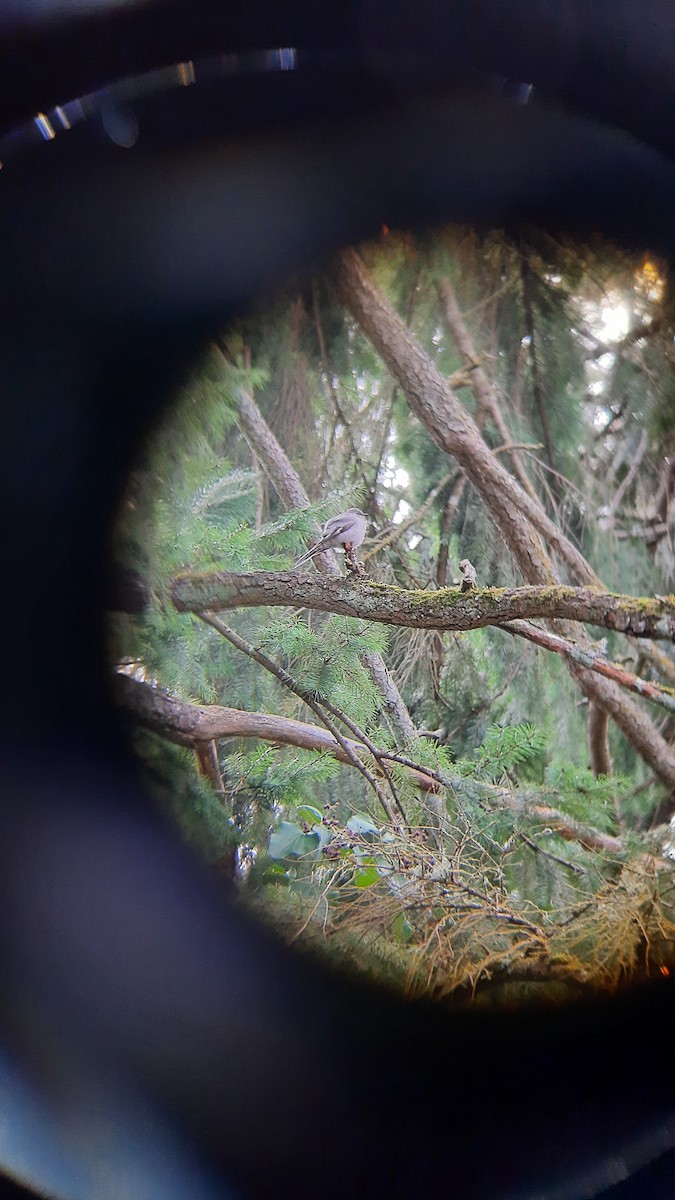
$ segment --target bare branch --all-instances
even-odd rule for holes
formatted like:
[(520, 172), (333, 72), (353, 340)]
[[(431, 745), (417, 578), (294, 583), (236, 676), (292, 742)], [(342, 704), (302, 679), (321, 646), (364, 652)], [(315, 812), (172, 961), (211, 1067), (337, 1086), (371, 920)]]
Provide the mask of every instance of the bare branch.
[[(467, 378), (459, 381), (460, 386), (468, 385), (472, 388), (478, 407), (478, 424), (481, 428), (486, 417), (490, 416), (505, 445), (501, 449), (510, 453), (515, 476), (534, 503), (539, 503), (538, 498), (518, 453), (507, 426), (490, 381), (482, 366), (474, 343), (461, 311), (454, 291), (448, 279), (442, 279), (437, 288), (445, 321), (464, 361), (464, 372)], [(453, 389), (458, 386), (458, 382), (453, 375), (448, 382)]]
[[(550, 553), (559, 555), (577, 583), (600, 589), (602, 584), (586, 559), (550, 518), (505, 469), (481, 437), (476, 424), (466, 413), (430, 358), (417, 343), (369, 275), (356, 251), (346, 250), (336, 260), (335, 278), (339, 295), (402, 388), (411, 411), (417, 416), (438, 446), (455, 457), (481, 497), (527, 582), (534, 585), (555, 584), (556, 577)], [(575, 667), (574, 673), (586, 695), (607, 710), (631, 744), (670, 789), (675, 789), (675, 753), (643, 711), (612, 681)], [(568, 629), (558, 630), (568, 636)]]
[[(300, 749), (328, 752), (339, 761), (360, 770), (364, 765), (358, 757), (367, 748), (364, 743), (345, 738), (327, 727), (323, 728), (272, 714), (247, 712), (222, 706), (201, 706), (182, 701), (144, 683), (118, 673), (113, 682), (115, 696), (119, 704), (144, 726), (178, 744), (191, 747), (225, 737), (252, 738), (295, 746)], [(549, 806), (531, 803), (499, 786), (428, 769), (395, 752), (372, 747), (377, 759), (397, 763), (405, 767), (416, 785), (426, 792), (436, 792), (441, 788), (463, 791), (470, 789), (488, 806), (507, 809), (543, 823), (567, 840), (578, 842), (588, 849), (616, 855), (624, 852), (621, 839), (581, 824), (572, 818)]]
[[(351, 763), (364, 777), (374, 792), (389, 820), (396, 823), (388, 800), (378, 780), (361, 760), (327, 714), (326, 708), (348, 727), (355, 728), (345, 715), (325, 700), (319, 702), (307, 691), (299, 686), (290, 674), (261, 650), (245, 640), (234, 630), (208, 612), (200, 612), (196, 614), (204, 623), (209, 625), (241, 652), (263, 667), (272, 674), (289, 690), (299, 697), (326, 727), (341, 747)], [(398, 798), (394, 795), (395, 803)]]
[(447, 484), (453, 480), (456, 472), (447, 472), (437, 484), (432, 488), (419, 508), (407, 518), (398, 524), (393, 525), (378, 538), (375, 544), (362, 554), (362, 560), (365, 561), (405, 533), (409, 528), (417, 523), (431, 508), (436, 498)]
[(603, 519), (603, 527), (609, 527), (613, 525), (615, 517), (623, 498), (628, 492), (636, 476), (648, 445), (648, 435), (647, 430), (643, 428), (638, 446), (633, 455), (630, 467), (618, 488), (606, 514)]
[[(262, 416), (252, 396), (244, 388), (239, 387), (237, 397), (242, 427), (252, 447), (272, 482), (280, 498), (287, 508), (307, 508), (310, 504), (310, 499), (290, 461)], [(368, 652), (362, 660), (376, 686), (381, 690), (385, 704), (393, 720), (400, 740), (409, 741), (415, 734), (415, 727), (407, 708), (381, 656), (375, 652)], [(339, 572), (334, 553), (328, 551), (315, 555), (315, 563), (324, 576), (337, 576)], [(223, 362), (228, 363), (221, 349), (216, 348)]]
[(533, 625), (526, 621), (514, 621), (504, 624), (502, 628), (564, 657), (584, 668), (588, 669), (613, 680), (625, 688), (650, 700), (671, 712), (675, 712), (675, 694), (637, 676), (594, 652), (589, 651), (558, 635)]
[(546, 541), (547, 549), (560, 555), (579, 583), (598, 586), (599, 580), (583, 556), (544, 511), (539, 502), (530, 496), (490, 451), (480, 434), (476, 424), (462, 406), (427, 354), (422, 350), (392, 307), (374, 284), (356, 251), (346, 249), (336, 260), (335, 278), (338, 294), (403, 390), (411, 410), (427, 429), (435, 442), (456, 459), (483, 500), (492, 518), (514, 554), (524, 575), (530, 583), (546, 583), (554, 578), (552, 563), (536, 531)]

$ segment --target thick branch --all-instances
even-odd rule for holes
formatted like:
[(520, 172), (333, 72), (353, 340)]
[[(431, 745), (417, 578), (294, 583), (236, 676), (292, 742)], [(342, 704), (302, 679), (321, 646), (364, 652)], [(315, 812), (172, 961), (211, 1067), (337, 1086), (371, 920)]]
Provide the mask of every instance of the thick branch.
[(595, 586), (599, 581), (584, 557), (495, 457), (483, 440), (475, 423), (466, 412), (427, 354), (421, 349), (398, 315), (373, 283), (356, 251), (346, 250), (338, 257), (336, 268), (336, 281), (340, 297), (400, 385), (413, 412), (427, 429), (434, 441), (461, 465), (514, 554), (525, 577), (530, 583), (546, 583), (554, 578), (553, 566), (534, 530), (544, 537), (549, 547), (560, 555), (579, 582)]
[[(283, 503), (289, 508), (306, 508), (310, 506), (310, 500), (285, 452), (264, 420), (252, 397), (241, 385), (236, 392), (240, 426), (253, 452), (257, 457)], [(339, 571), (333, 552), (327, 551), (315, 556), (316, 565), (323, 575), (337, 575)], [(317, 523), (315, 533), (321, 532)]]
[[(502, 466), (482, 439), (477, 428), (427, 354), (422, 350), (370, 277), (356, 251), (350, 250), (342, 252), (336, 265), (336, 282), (341, 298), (404, 391), (408, 404), (436, 443), (457, 459), (483, 501), (529, 584), (554, 584), (555, 576), (548, 548), (558, 553), (577, 582), (601, 590), (602, 584), (582, 554)], [(598, 702), (612, 716), (632, 745), (669, 788), (675, 789), (675, 754), (647, 716), (610, 680), (572, 668), (588, 698)], [(569, 630), (559, 627), (558, 631), (567, 637)]]
[[(240, 635), (211, 613), (199, 612), (199, 619), (213, 628), (229, 641), (232, 645), (272, 674), (287, 688), (300, 698), (330, 732), (341, 747), (351, 763), (364, 777), (370, 785), (389, 819), (393, 821), (393, 816), (388, 800), (381, 787), (379, 781), (357, 755), (352, 752), (349, 740), (344, 737), (329, 715), (334, 716), (354, 732), (355, 727), (346, 714), (337, 709), (326, 699), (318, 700), (305, 689), (300, 687), (288, 672), (261, 650), (245, 640)], [(395, 803), (398, 798), (394, 795)]]
[[(198, 705), (177, 699), (151, 686), (118, 673), (114, 678), (114, 691), (117, 702), (145, 727), (177, 744), (192, 748), (196, 745), (224, 738), (251, 738), (275, 744), (283, 744), (310, 751), (329, 753), (340, 762), (353, 767), (353, 755), (367, 753), (365, 744), (349, 738), (343, 738), (351, 753), (325, 728), (274, 714), (247, 711), (218, 705)], [(419, 768), (409, 767), (410, 778), (424, 791), (439, 791), (439, 782)], [(387, 761), (398, 761), (395, 752), (380, 750), (376, 756)]]
[[(295, 746), (301, 749), (327, 752), (344, 764), (355, 766), (354, 759), (366, 749), (365, 745), (351, 739), (338, 740), (326, 729), (272, 714), (247, 712), (221, 706), (203, 706), (188, 703), (169, 696), (147, 684), (118, 673), (114, 678), (113, 685), (117, 702), (145, 727), (178, 744), (192, 747), (223, 737), (252, 738)], [(376, 758), (405, 765), (416, 785), (426, 792), (438, 791), (440, 785), (460, 788), (475, 787), (484, 802), (494, 807), (505, 808), (546, 824), (567, 840), (579, 842), (588, 849), (613, 854), (622, 854), (623, 847), (619, 838), (582, 825), (556, 809), (518, 799), (506, 789), (494, 785), (427, 772), (392, 751), (378, 750)]]
[(628, 633), (634, 636), (675, 640), (675, 597), (658, 599), (629, 597), (595, 589), (560, 586), (530, 587), (506, 589), (488, 588), (464, 594), (452, 587), (432, 591), (408, 590), (360, 578), (327, 579), (319, 576), (290, 571), (274, 572), (183, 574), (172, 579), (170, 587), (175, 608), (196, 613), (223, 611), (241, 607), (292, 606), (332, 612), (402, 627), (443, 629), (459, 631), (493, 625), (520, 618), (566, 618)]

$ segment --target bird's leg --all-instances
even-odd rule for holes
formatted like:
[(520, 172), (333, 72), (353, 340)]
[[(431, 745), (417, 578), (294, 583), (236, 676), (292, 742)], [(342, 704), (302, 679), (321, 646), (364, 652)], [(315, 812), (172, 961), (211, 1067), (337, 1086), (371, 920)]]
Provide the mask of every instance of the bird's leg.
[(345, 558), (345, 566), (348, 572), (360, 576), (366, 576), (366, 571), (364, 565), (357, 560), (355, 556), (355, 548), (349, 544), (345, 544), (344, 548)]

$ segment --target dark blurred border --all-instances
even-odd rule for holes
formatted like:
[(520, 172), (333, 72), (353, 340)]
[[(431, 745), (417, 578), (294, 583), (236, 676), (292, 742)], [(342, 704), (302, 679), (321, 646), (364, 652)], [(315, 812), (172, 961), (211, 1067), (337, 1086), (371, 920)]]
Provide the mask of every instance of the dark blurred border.
[[(0, 396), (0, 508), (6, 524), (0, 609), (4, 633), (0, 703), (2, 1018), (7, 1059), (36, 1096), (28, 1142), (47, 1132), (82, 1195), (112, 1193), (130, 1147), (143, 1143), (139, 1176), (151, 1196), (164, 1161), (174, 1163), (163, 1189), (189, 1178), (191, 1195), (359, 1196), (568, 1197), (596, 1196), (664, 1155), (675, 1143), (671, 983), (656, 985), (603, 1004), (535, 1016), (448, 1014), (397, 999), (303, 961), (235, 912), (221, 886), (195, 864), (154, 812), (108, 706), (105, 657), (106, 536), (126, 471), (138, 446), (210, 333), (286, 275), (379, 228), (455, 219), (487, 224), (529, 221), (587, 236), (598, 233), (673, 256), (675, 12), (671, 3), (410, 3), (231, 5), (173, 2), (41, 22), (15, 8), (0, 26), (1, 129), (4, 135), (45, 109), (171, 62), (285, 46), (297, 50), (297, 71), (205, 81), (190, 89), (143, 98), (135, 105), (140, 137), (129, 151), (112, 141), (98, 119), (13, 157), (0, 172)], [(112, 1126), (121, 1139), (113, 1151), (100, 1132)], [(16, 1118), (18, 1093), (3, 1094)]]

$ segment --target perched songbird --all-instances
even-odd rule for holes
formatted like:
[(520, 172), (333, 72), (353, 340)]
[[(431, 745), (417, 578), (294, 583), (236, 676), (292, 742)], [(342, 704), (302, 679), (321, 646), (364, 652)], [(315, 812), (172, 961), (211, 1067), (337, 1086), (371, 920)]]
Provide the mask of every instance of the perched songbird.
[(476, 569), (470, 561), (465, 558), (459, 562), (460, 571), (462, 572), (461, 590), (464, 594), (476, 587), (477, 574)]
[(319, 552), (336, 547), (342, 547), (349, 557), (354, 548), (363, 542), (369, 521), (368, 517), (359, 508), (351, 508), (326, 521), (323, 527), (322, 535), (318, 542), (296, 561), (295, 566), (299, 566), (308, 561)]

